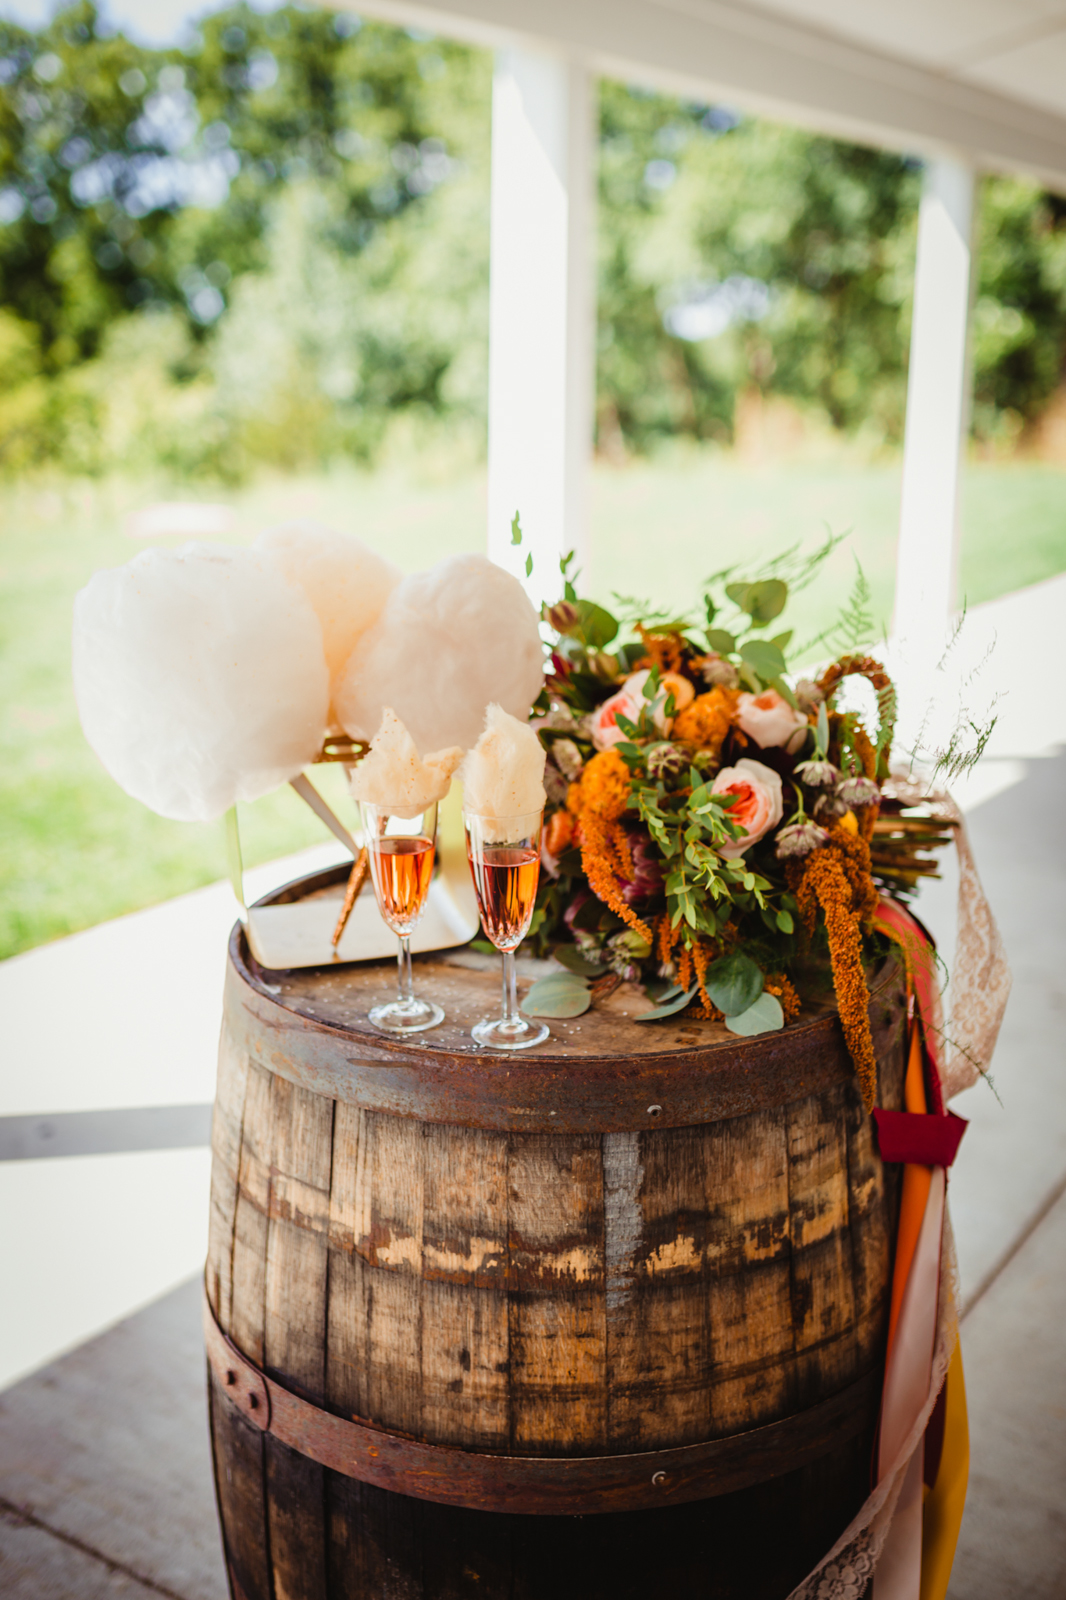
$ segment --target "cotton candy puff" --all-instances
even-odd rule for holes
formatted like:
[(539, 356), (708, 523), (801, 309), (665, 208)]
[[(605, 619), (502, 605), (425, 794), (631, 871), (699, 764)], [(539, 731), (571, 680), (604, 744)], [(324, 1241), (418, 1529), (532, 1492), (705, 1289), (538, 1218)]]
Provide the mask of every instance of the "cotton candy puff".
[(463, 785), (463, 810), (490, 819), (511, 818), (541, 811), (547, 801), (543, 781), (546, 753), (532, 726), (509, 715), (497, 704), (491, 704), (487, 710), (484, 730), (464, 760), (459, 775)]
[(401, 579), (400, 569), (355, 538), (341, 534), (312, 521), (296, 521), (268, 529), (259, 535), (253, 548), (278, 566), (286, 578), (303, 590), (320, 620), (327, 666), (333, 681), (339, 675), (357, 642), (379, 617), (388, 597)]
[(160, 814), (178, 820), (207, 820), (223, 814), (235, 801), (261, 797), (300, 772), (318, 753), (327, 719), (329, 682), (320, 623), (308, 598), (261, 554), (235, 547), (193, 543), (176, 550), (146, 550), (124, 566), (96, 573), (75, 600), (73, 638), (74, 690), (83, 729), (93, 750), (122, 789)]
[(350, 785), (353, 797), (406, 819), (412, 819), (447, 796), (453, 774), (463, 756), (462, 748), (456, 746), (421, 757), (408, 731), (392, 710), (386, 707), (368, 753), (352, 771)]
[(421, 750), (456, 744), (469, 749), (480, 735), (487, 706), (493, 701), (517, 718), (525, 720), (543, 683), (543, 653), (536, 613), (519, 581), (481, 555), (469, 554), (448, 558), (426, 571), (404, 578), (390, 594), (380, 618), (358, 642), (334, 690), (334, 704), (344, 728), (355, 738), (370, 738), (379, 724), (384, 706), (392, 706)]

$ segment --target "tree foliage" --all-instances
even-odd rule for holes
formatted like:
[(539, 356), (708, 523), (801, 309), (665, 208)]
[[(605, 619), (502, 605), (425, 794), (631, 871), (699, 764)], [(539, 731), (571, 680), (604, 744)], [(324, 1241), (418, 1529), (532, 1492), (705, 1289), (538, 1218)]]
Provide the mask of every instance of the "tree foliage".
[[(240, 473), (257, 460), (294, 463), (374, 449), (397, 414), (425, 414), (483, 425), (486, 382), (490, 61), (484, 52), (342, 14), (290, 5), (266, 14), (239, 3), (206, 18), (185, 48), (145, 49), (103, 26), (91, 0), (77, 0), (37, 32), (0, 22), (0, 465), (20, 467), (55, 452), (81, 470), (159, 460), (177, 470)], [(847, 430), (863, 428), (890, 444), (901, 437), (920, 167), (900, 157), (605, 81), (600, 96), (598, 429), (601, 448), (644, 448), (665, 435), (730, 440), (740, 394), (785, 395)], [(987, 181), (975, 326), (976, 424), (984, 434), (1031, 420), (1060, 383), (1066, 334), (1066, 208), (1025, 183)]]

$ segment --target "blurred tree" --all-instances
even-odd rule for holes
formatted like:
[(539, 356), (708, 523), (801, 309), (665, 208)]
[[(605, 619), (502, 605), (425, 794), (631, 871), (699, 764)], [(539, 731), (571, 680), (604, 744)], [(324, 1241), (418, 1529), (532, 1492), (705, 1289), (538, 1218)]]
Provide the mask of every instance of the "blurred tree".
[(1028, 182), (1004, 178), (988, 178), (983, 188), (978, 289), (974, 317), (975, 422), (978, 432), (993, 436), (1005, 417), (1030, 422), (1063, 381), (1066, 358), (1066, 200), (1045, 194)]
[[(398, 412), (483, 422), (486, 384), (490, 59), (484, 51), (294, 3), (264, 14), (241, 2), (205, 19), (184, 49), (146, 50), (105, 28), (90, 0), (77, 0), (36, 33), (0, 20), (0, 348), (0, 465), (17, 466), (57, 452), (81, 470), (162, 460), (181, 472), (242, 473), (259, 459), (296, 464), (375, 447)], [(601, 450), (618, 452), (677, 435), (729, 441), (739, 408), (777, 394), (811, 408), (834, 425), (892, 443), (901, 438), (920, 166), (896, 156), (606, 81), (601, 86), (597, 423)], [(1066, 207), (1022, 182), (987, 180), (975, 325), (976, 428), (985, 435), (1018, 433), (1060, 384), (1066, 340)]]
[[(602, 94), (601, 236), (606, 295), (602, 301), (600, 420), (614, 412), (638, 444), (650, 433), (682, 430), (714, 436), (731, 426), (735, 392), (746, 384), (818, 405), (836, 426), (849, 428), (871, 419), (890, 438), (900, 430), (917, 181), (913, 166), (897, 157), (759, 120), (740, 118), (725, 108), (686, 104), (604, 83)], [(638, 338), (645, 381), (660, 382), (664, 393), (642, 392), (626, 369)]]
[(453, 168), (455, 137), (468, 138), (478, 122), (464, 95), (472, 67), (470, 51), (336, 13), (289, 7), (264, 15), (241, 3), (205, 19), (191, 50), (148, 51), (105, 29), (91, 0), (79, 0), (36, 34), (0, 20), (0, 301), (39, 329), (45, 366), (58, 370), (95, 353), (108, 323), (132, 308), (184, 305), (194, 329), (212, 325), (223, 311), (230, 280), (265, 263), (263, 239), (273, 202), (293, 179), (316, 179), (340, 196), (331, 243), (342, 255), (363, 249), (377, 226), (428, 195)]

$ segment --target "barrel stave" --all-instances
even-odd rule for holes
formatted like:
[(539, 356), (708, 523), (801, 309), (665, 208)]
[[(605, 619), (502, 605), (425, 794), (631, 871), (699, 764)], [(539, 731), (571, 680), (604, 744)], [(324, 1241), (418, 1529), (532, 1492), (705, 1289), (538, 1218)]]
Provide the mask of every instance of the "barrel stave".
[(270, 1554), (264, 1485), (265, 1436), (228, 1399), (209, 1370), (208, 1385), (209, 1409), (215, 1484), (226, 1562), (236, 1600), (270, 1600), (272, 1592)]
[(509, 1383), (511, 1403), (511, 1446), (515, 1453), (538, 1455), (600, 1454), (606, 1446), (606, 1331), (603, 1241), (603, 1176), (600, 1137), (594, 1134), (534, 1134), (510, 1136), (507, 1173)]
[(425, 1162), (422, 1282), (422, 1420), (411, 1425), (433, 1441), (450, 1441), (472, 1450), (507, 1451), (510, 1445), (509, 1344), (507, 1281), (507, 1137), (483, 1130), (461, 1130), (441, 1125), (426, 1125), (422, 1142)]

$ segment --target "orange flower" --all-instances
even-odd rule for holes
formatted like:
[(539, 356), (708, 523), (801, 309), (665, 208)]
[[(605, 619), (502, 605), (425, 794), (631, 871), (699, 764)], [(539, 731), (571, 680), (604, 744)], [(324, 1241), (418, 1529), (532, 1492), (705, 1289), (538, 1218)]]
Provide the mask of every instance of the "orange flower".
[(801, 861), (790, 862), (786, 871), (808, 933), (813, 933), (819, 908), (823, 915), (827, 931), (837, 1004), (845, 1039), (857, 1071), (865, 1107), (869, 1111), (876, 1101), (877, 1067), (869, 1021), (869, 994), (862, 958), (861, 924), (872, 917), (879, 901), (871, 879), (869, 851), (863, 840), (838, 826), (832, 829), (828, 843)]
[(707, 751), (716, 759), (727, 736), (733, 726), (739, 697), (738, 691), (718, 686), (708, 692), (698, 696), (674, 719), (671, 737)]
[(544, 838), (545, 847), (550, 856), (557, 858), (562, 855), (572, 842), (575, 828), (575, 819), (569, 811), (559, 810), (552, 815), (548, 823)]
[(620, 821), (625, 812), (630, 786), (629, 769), (615, 749), (608, 749), (594, 756), (587, 764), (579, 781), (570, 786), (566, 807), (579, 823), (583, 870), (592, 892), (631, 928), (651, 943), (652, 931), (623, 898), (619, 881), (629, 881), (633, 875), (633, 863), (628, 839)]
[(789, 979), (783, 974), (770, 974), (765, 981), (765, 991), (777, 998), (782, 1007), (786, 1023), (790, 1023), (797, 1018), (801, 1010), (801, 1004), (798, 994)]
[(647, 651), (647, 658), (643, 658), (640, 665), (658, 666), (661, 672), (677, 673), (680, 669), (683, 657), (683, 641), (678, 633), (658, 633), (647, 631), (642, 624), (638, 624), (637, 631)]

